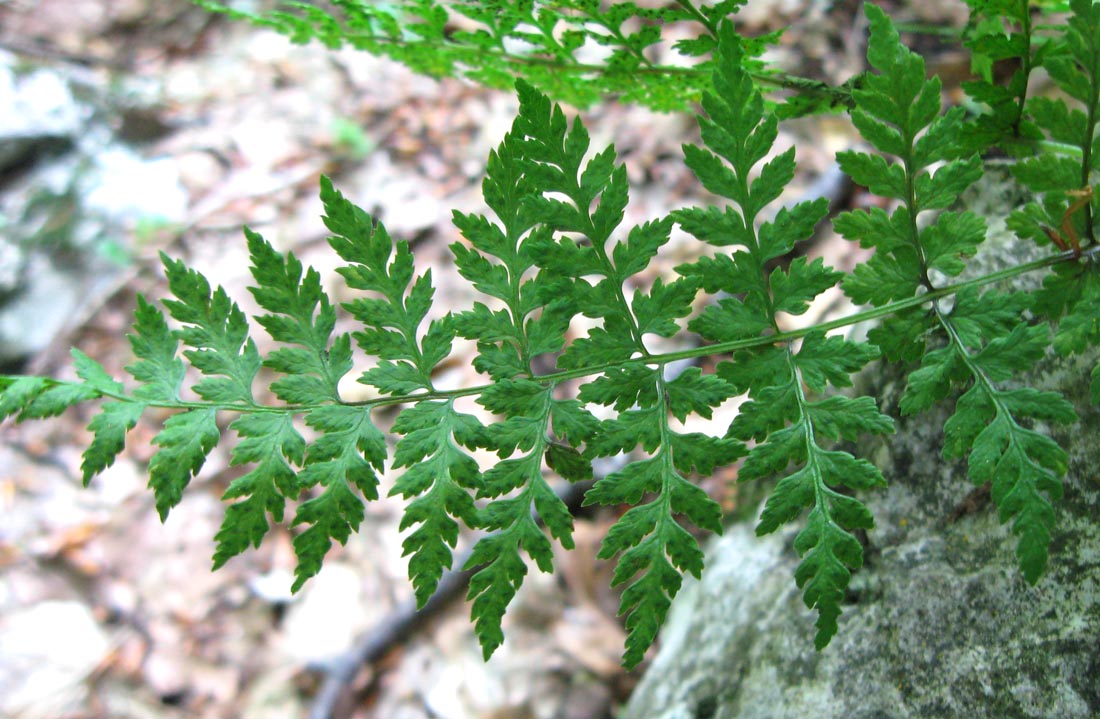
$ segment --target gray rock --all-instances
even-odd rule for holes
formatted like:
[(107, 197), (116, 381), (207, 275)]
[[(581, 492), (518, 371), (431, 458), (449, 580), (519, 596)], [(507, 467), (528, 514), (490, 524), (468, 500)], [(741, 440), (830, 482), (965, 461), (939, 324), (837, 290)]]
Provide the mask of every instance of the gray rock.
[[(792, 546), (796, 526), (764, 539), (754, 537), (751, 525), (737, 524), (711, 545), (703, 580), (685, 584), (661, 636), (661, 649), (632, 698), (622, 719), (777, 719), (815, 717), (855, 719), (1056, 717), (1062, 719), (1100, 718), (1100, 481), (1094, 468), (1100, 464), (1100, 412), (1088, 403), (1088, 375), (1096, 354), (1086, 358), (1051, 359), (1028, 380), (1032, 387), (1061, 390), (1078, 408), (1080, 424), (1050, 432), (1071, 456), (1064, 497), (1055, 504), (1058, 517), (1048, 572), (1035, 587), (1028, 586), (1017, 568), (1010, 526), (1000, 524), (992, 503), (978, 501), (973, 511), (956, 518), (954, 512), (972, 491), (964, 464), (941, 459), (942, 429), (951, 408), (942, 407), (914, 418), (897, 418), (898, 373), (887, 370), (866, 378), (865, 393), (876, 393), (898, 422), (898, 434), (878, 450), (858, 450), (881, 468), (891, 485), (885, 491), (862, 497), (876, 514), (864, 568), (854, 576), (838, 634), (823, 652), (813, 650), (814, 614), (805, 607), (792, 576), (798, 561)], [(978, 259), (988, 268), (1019, 261), (991, 236), (991, 249)], [(987, 185), (970, 199), (979, 205), (1005, 188), (1005, 176), (994, 171)], [(999, 197), (990, 207), (1012, 208), (1012, 198)]]
[(45, 349), (57, 335), (79, 321), (128, 263), (130, 237), (143, 222), (168, 226), (184, 222), (188, 199), (173, 160), (147, 158), (115, 137), (115, 117), (121, 110), (102, 81), (92, 76), (75, 76), (71, 68), (35, 66), (0, 52), (0, 105), (13, 111), (0, 114), (0, 364), (11, 366)]
[(106, 657), (110, 649), (110, 639), (99, 626), (89, 608), (75, 601), (46, 601), (0, 617), (0, 646), (4, 646), (4, 661), (0, 663), (0, 712), (3, 716), (36, 719), (73, 715), (87, 705), (87, 689), (85, 682)]
[(43, 68), (22, 72), (17, 71), (15, 59), (5, 53), (0, 58), (0, 106), (7, 110), (0, 114), (0, 175), (13, 167), (26, 163), (44, 152), (69, 146), (91, 115), (91, 109), (75, 100), (68, 84), (59, 73)]

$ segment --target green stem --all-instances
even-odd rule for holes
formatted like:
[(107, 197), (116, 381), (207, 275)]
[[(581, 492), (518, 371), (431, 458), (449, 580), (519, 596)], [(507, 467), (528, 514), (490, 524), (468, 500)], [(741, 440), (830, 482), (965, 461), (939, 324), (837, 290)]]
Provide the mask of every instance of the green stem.
[[(642, 360), (648, 365), (662, 366), (671, 362), (726, 354), (799, 339), (812, 332), (825, 332), (878, 319), (923, 305), (973, 287), (982, 287), (1067, 262), (1100, 258), (1100, 245), (1089, 247), (1079, 258), (1070, 251), (1014, 266), (977, 278), (937, 288), (921, 295), (859, 312), (830, 321), (766, 336), (706, 345), (667, 353), (650, 354)], [(303, 414), (325, 405), (299, 405), (275, 406), (235, 404), (217, 405), (204, 402), (169, 402), (140, 400), (141, 404), (151, 408), (186, 410), (215, 408), (220, 411), (238, 412)], [(416, 393), (397, 397), (385, 397), (342, 404), (366, 409), (432, 400), (449, 400), (481, 394), (495, 384), (485, 384), (458, 389)], [(623, 362), (611, 362), (536, 376), (534, 382), (557, 383), (587, 377), (621, 366)], [(133, 397), (123, 393), (99, 391), (101, 397), (126, 402), (139, 402)], [(20, 375), (0, 375), (0, 385), (20, 379)], [(68, 381), (45, 378), (51, 386), (77, 384)]]
[(830, 508), (826, 496), (829, 490), (824, 480), (824, 473), (820, 470), (818, 455), (820, 449), (816, 444), (816, 439), (813, 426), (807, 412), (807, 401), (801, 376), (795, 362), (794, 354), (788, 344), (786, 348), (786, 358), (798, 406), (799, 418), (797, 422), (805, 426), (803, 436), (807, 467), (811, 468), (814, 485), (815, 505), (830, 524), (835, 524), (830, 512)]
[(1013, 137), (1020, 138), (1020, 126), (1023, 119), (1027, 97), (1028, 81), (1033, 68), (1032, 45), (1032, 37), (1033, 31), (1029, 6), (1029, 0), (1020, 0), (1022, 7), (1021, 20), (1023, 33), (1025, 40), (1025, 48), (1021, 58), (1022, 66), (1019, 71), (1023, 77), (1021, 93), (1016, 104), (1015, 116), (1012, 123)]
[[(1092, 147), (1096, 134), (1096, 128), (1098, 121), (1097, 112), (1100, 105), (1100, 77), (1090, 77), (1090, 101), (1087, 106), (1086, 130), (1082, 139), (1082, 151), (1081, 190), (1090, 186), (1090, 173), (1092, 162)], [(1091, 200), (1084, 205), (1085, 230), (1090, 243), (1095, 245), (1097, 241), (1093, 224), (1092, 204)], [(1094, 67), (1100, 64), (1094, 62)]]
[(676, 0), (678, 5), (686, 11), (705, 27), (712, 36), (717, 37), (717, 23), (709, 19), (689, 0)]
[[(490, 63), (485, 58), (493, 58), (494, 63), (513, 67), (526, 66), (547, 68), (557, 72), (576, 74), (614, 75), (618, 74), (694, 78), (701, 82), (706, 80), (712, 72), (710, 67), (691, 67), (647, 64), (622, 71), (605, 66), (576, 62), (564, 62), (556, 58), (515, 55), (502, 50), (493, 50), (479, 47), (475, 48), (455, 43), (444, 43), (443, 46), (456, 54), (456, 61), (471, 68), (483, 67)], [(796, 90), (809, 94), (822, 94), (832, 97), (847, 95), (847, 91), (839, 87), (835, 87), (821, 81), (781, 72), (762, 72), (745, 69), (757, 85)], [(415, 50), (438, 51), (439, 44), (426, 41), (412, 41), (370, 36), (361, 39), (374, 45), (390, 47), (394, 50)], [(357, 37), (351, 33), (347, 39), (352, 42)], [(371, 52), (371, 48), (363, 47), (361, 49)]]
[[(938, 321), (947, 334), (951, 343), (956, 349), (959, 356), (976, 382), (982, 385), (988, 397), (994, 406), (997, 416), (1006, 418), (1015, 427), (1019, 427), (1011, 412), (1005, 405), (995, 384), (983, 370), (973, 361), (973, 356), (964, 343), (948, 317), (941, 311), (937, 303), (933, 303), (933, 309)], [(1010, 445), (1015, 449), (1019, 449), (1016, 438), (1013, 433), (1009, 438)]]

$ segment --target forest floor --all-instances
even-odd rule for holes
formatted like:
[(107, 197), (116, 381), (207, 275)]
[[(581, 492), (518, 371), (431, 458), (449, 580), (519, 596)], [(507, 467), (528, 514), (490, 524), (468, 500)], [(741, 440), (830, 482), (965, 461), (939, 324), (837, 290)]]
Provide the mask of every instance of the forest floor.
[[(184, 259), (253, 313), (242, 224), (317, 268), (337, 300), (350, 299), (335, 273), (338, 258), (327, 248), (317, 185), (321, 174), (414, 247), (419, 269), (432, 268), (440, 308), (468, 308), (473, 294), (450, 265), (447, 245), (459, 239), (450, 212), (486, 212), (479, 190), (486, 158), (508, 129), (518, 103), (510, 93), (487, 91), (457, 80), (434, 81), (361, 53), (293, 45), (278, 35), (211, 17), (183, 0), (0, 0), (0, 47), (31, 63), (78, 65), (106, 86), (140, 88), (142, 117), (158, 128), (139, 151), (170, 160), (188, 199), (186, 223), (124, 238), (131, 257), (125, 280), (80, 324), (27, 364), (35, 371), (68, 376), (68, 347), (75, 344), (120, 378), (131, 354), (125, 337), (138, 292), (157, 298), (165, 292), (157, 252)], [(362, 530), (330, 554), (323, 571), (295, 596), (289, 592), (294, 563), (291, 529), (276, 526), (260, 548), (211, 573), (212, 542), (223, 515), (222, 492), (240, 472), (220, 446), (163, 525), (157, 518), (144, 474), (159, 416), (140, 423), (120, 459), (86, 489), (80, 488), (80, 454), (88, 441), (90, 407), (47, 422), (0, 425), (0, 714), (34, 718), (302, 717), (308, 715), (330, 659), (346, 651), (412, 594), (401, 555), (400, 500), (371, 501)], [(640, 675), (620, 668), (623, 637), (609, 563), (594, 558), (614, 514), (595, 511), (577, 519), (575, 551), (559, 552), (553, 576), (532, 571), (506, 618), (506, 642), (489, 663), (483, 662), (462, 600), (453, 603), (356, 675), (334, 716), (397, 719), (590, 719), (613, 716)], [(614, 143), (632, 181), (627, 226), (708, 200), (682, 162), (681, 144), (697, 138), (694, 117), (657, 114), (611, 103), (581, 113), (597, 148)], [(790, 26), (774, 57), (792, 71), (840, 83), (863, 68), (863, 26), (857, 3), (814, 0), (751, 0), (741, 15), (740, 32), (750, 35)], [(834, 154), (854, 141), (842, 117), (784, 124), (777, 148), (797, 146), (800, 174), (784, 199), (795, 201), (831, 169)], [(896, 11), (904, 18), (934, 23), (966, 16), (962, 4), (944, 1)], [(470, 342), (447, 368), (447, 384), (477, 383)], [(855, 261), (843, 242), (823, 234), (812, 251), (839, 266)], [(664, 250), (652, 274), (665, 273), (696, 250), (680, 236)], [(706, 490), (731, 507), (736, 473), (733, 468), (705, 481)], [(714, 420), (720, 434), (729, 415)]]

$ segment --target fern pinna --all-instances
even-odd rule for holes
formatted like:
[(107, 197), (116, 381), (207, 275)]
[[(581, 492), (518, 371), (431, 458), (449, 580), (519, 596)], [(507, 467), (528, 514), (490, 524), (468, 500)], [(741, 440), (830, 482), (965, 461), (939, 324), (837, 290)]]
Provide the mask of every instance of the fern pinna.
[[(296, 590), (317, 572), (333, 541), (344, 543), (364, 519), (363, 500), (377, 499), (383, 472), (393, 477), (390, 493), (406, 498), (404, 548), (417, 601), (427, 603), (452, 560), (462, 527), (483, 531), (467, 563), (472, 616), (486, 657), (503, 642), (502, 617), (532, 563), (549, 572), (553, 541), (572, 547), (572, 516), (547, 479), (546, 467), (570, 482), (593, 478), (593, 460), (625, 454), (629, 459), (586, 492), (585, 503), (625, 508), (603, 542), (599, 557), (617, 560), (613, 583), (623, 585), (627, 667), (641, 662), (686, 574), (700, 576), (704, 555), (688, 526), (720, 534), (722, 510), (691, 478), (741, 460), (740, 481), (778, 479), (759, 517), (758, 534), (771, 532), (807, 513), (793, 545), (801, 560), (794, 578), (817, 617), (816, 647), (823, 648), (835, 634), (849, 578), (864, 560), (859, 532), (873, 528), (872, 512), (854, 494), (886, 484), (876, 466), (833, 445), (894, 431), (874, 399), (834, 392), (876, 358), (910, 366), (900, 410), (912, 415), (962, 389), (944, 431), (944, 456), (967, 458), (971, 480), (991, 487), (1002, 521), (1011, 521), (1023, 576), (1034, 584), (1045, 570), (1067, 453), (1038, 429), (1044, 423), (1076, 420), (1068, 402), (1014, 381), (1052, 347), (1065, 354), (1098, 344), (1095, 175), (1100, 163), (1100, 3), (1074, 0), (1066, 37), (1049, 40), (1033, 58), (1084, 111), (1057, 101), (1026, 98), (1018, 80), (1004, 93), (982, 86), (975, 99), (1017, 114), (1008, 125), (942, 108), (939, 79), (926, 80), (924, 61), (904, 47), (885, 12), (868, 4), (870, 73), (850, 93), (852, 123), (875, 152), (840, 152), (842, 170), (895, 208), (855, 210), (835, 218), (836, 231), (875, 254), (848, 275), (795, 254), (828, 213), (824, 200), (773, 208), (795, 171), (794, 149), (775, 153), (778, 119), (759, 93), (755, 62), (730, 23), (706, 16), (713, 74), (702, 99), (701, 146), (684, 146), (685, 163), (723, 206), (685, 208), (627, 229), (621, 227), (629, 200), (626, 173), (611, 147), (591, 154), (588, 132), (531, 84), (517, 82), (520, 110), (511, 130), (489, 158), (483, 191), (491, 216), (455, 213), (454, 265), (485, 301), (429, 321), (434, 292), (430, 273), (417, 275), (408, 243), (398, 240), (322, 178), (321, 193), (332, 248), (346, 264), (337, 271), (360, 297), (342, 305), (362, 329), (335, 335), (336, 311), (316, 273), (246, 228), (260, 325), (280, 347), (263, 358), (250, 336), (249, 320), (226, 293), (180, 262), (162, 257), (172, 298), (158, 306), (139, 296), (130, 341), (137, 360), (126, 368), (139, 385), (130, 392), (88, 356), (74, 349), (77, 382), (25, 376), (0, 378), (0, 417), (41, 418), (102, 397), (82, 467), (84, 483), (112, 464), (146, 409), (175, 409), (155, 438), (148, 480), (162, 518), (170, 512), (219, 440), (218, 413), (234, 413), (232, 464), (250, 467), (224, 493), (229, 507), (216, 538), (215, 568), (259, 542), (295, 501)], [(983, 170), (977, 154), (992, 144), (1062, 149), (1017, 163), (1013, 171), (1041, 197), (1011, 218), (1019, 235), (1062, 252), (984, 277), (959, 280), (986, 235), (983, 218), (949, 209)], [(633, 290), (677, 226), (717, 251)], [(484, 385), (442, 390), (433, 379), (458, 337), (474, 340)], [(815, 297), (837, 285), (866, 311), (805, 329), (785, 330), (783, 316), (804, 314)], [(738, 395), (744, 398), (732, 423), (711, 435), (679, 429), (689, 414), (710, 419), (715, 408)], [(348, 403), (338, 385), (354, 368), (353, 343), (373, 361), (357, 380), (378, 390), (378, 398)], [(1037, 294), (991, 289), (995, 281), (1054, 266)], [(673, 360), (724, 354), (713, 373), (671, 370)], [(974, 3), (976, 15), (998, 16), (1028, 25), (1015, 4)], [(684, 325), (699, 347), (661, 354), (651, 339), (681, 336)], [(398, 404), (393, 451), (371, 412)], [(883, 320), (863, 342), (828, 332), (870, 319)], [(263, 367), (279, 375), (268, 388), (281, 404), (260, 404), (253, 391)], [(987, 25), (974, 45), (996, 60), (1006, 52)], [(487, 424), (459, 406), (470, 397), (498, 419)], [(595, 327), (577, 339), (570, 332), (582, 315)], [(472, 453), (488, 450), (498, 461), (483, 468)], [(185, 399), (188, 364), (199, 376)], [(1031, 54), (1030, 40), (1009, 47)]]
[[(889, 358), (920, 358), (920, 367), (910, 373), (900, 406), (904, 415), (921, 411), (947, 396), (956, 384), (969, 385), (945, 427), (944, 455), (948, 457), (969, 455), (969, 477), (980, 486), (989, 482), (1003, 522), (1011, 519), (1018, 538), (1017, 553), (1025, 577), (1034, 584), (1045, 569), (1053, 514), (1049, 500), (1061, 495), (1060, 476), (1066, 472), (1066, 454), (1051, 439), (1018, 423), (1021, 418), (1067, 423), (1077, 419), (1071, 405), (1059, 395), (1022, 388), (1000, 388), (1014, 373), (1032, 368), (1049, 346), (1049, 327), (1027, 324), (1020, 315), (1030, 302), (1027, 294), (965, 289), (948, 304), (939, 299), (885, 322), (870, 335)], [(843, 170), (878, 194), (900, 202), (891, 216), (880, 210), (850, 212), (837, 218), (835, 226), (842, 235), (876, 250), (875, 256), (843, 281), (845, 290), (856, 302), (880, 304), (938, 288), (937, 276), (957, 277), (986, 235), (985, 221), (973, 213), (944, 211), (922, 229), (916, 220), (922, 212), (948, 208), (983, 171), (976, 155), (955, 160), (963, 120), (961, 107), (940, 116), (941, 88), (938, 78), (926, 82), (924, 60), (903, 47), (884, 12), (873, 6), (867, 6), (871, 29), (867, 58), (879, 74), (867, 77), (864, 88), (856, 92), (852, 120), (875, 149), (897, 158), (889, 164), (879, 155), (847, 151), (837, 156)], [(929, 168), (948, 159), (933, 172)]]
[[(822, 440), (856, 439), (866, 433), (891, 433), (892, 421), (880, 413), (870, 398), (853, 399), (838, 395), (814, 401), (806, 390), (820, 393), (828, 386), (849, 387), (850, 377), (878, 354), (875, 348), (816, 331), (794, 340), (761, 344), (735, 353), (732, 360), (719, 364), (716, 373), (736, 390), (749, 396), (726, 435), (755, 443), (738, 474), (742, 482), (784, 473), (766, 503), (756, 533), (767, 534), (811, 508), (806, 525), (794, 543), (803, 560), (795, 574), (807, 604), (819, 611), (816, 645), (823, 648), (837, 631), (837, 619), (851, 571), (862, 564), (862, 547), (852, 532), (873, 526), (871, 514), (863, 504), (837, 488), (866, 489), (886, 482), (871, 463), (822, 446)], [(709, 341), (719, 343), (779, 335), (778, 313), (803, 314), (816, 295), (834, 286), (842, 275), (817, 260), (795, 259), (785, 268), (768, 269), (769, 262), (790, 254), (797, 242), (808, 240), (828, 209), (824, 198), (780, 210), (771, 221), (756, 225), (759, 212), (778, 197), (795, 172), (793, 147), (764, 164), (753, 180), (752, 169), (770, 153), (777, 134), (777, 119), (764, 113), (762, 99), (738, 64), (738, 43), (729, 30), (723, 35), (723, 62), (715, 76), (715, 91), (703, 99), (709, 118), (701, 120), (702, 138), (709, 149), (685, 146), (686, 162), (709, 191), (732, 200), (736, 207), (683, 210), (675, 216), (689, 233), (713, 245), (742, 247), (737, 252), (677, 268), (709, 291), (731, 295), (708, 308), (688, 326)]]

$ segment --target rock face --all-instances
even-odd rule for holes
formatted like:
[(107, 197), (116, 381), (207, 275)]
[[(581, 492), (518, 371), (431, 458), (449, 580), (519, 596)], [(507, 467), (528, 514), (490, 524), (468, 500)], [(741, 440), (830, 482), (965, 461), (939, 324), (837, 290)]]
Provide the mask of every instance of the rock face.
[(0, 128), (0, 367), (19, 372), (19, 362), (45, 349), (59, 332), (79, 321), (84, 305), (110, 288), (115, 277), (129, 261), (130, 238), (140, 226), (170, 225), (184, 221), (187, 199), (174, 164), (164, 159), (142, 157), (137, 147), (130, 146), (113, 126), (122, 124), (120, 101), (99, 99), (109, 93), (99, 80), (56, 67), (37, 67), (0, 50)]
[[(1063, 719), (1100, 718), (1100, 475), (1100, 409), (1088, 404), (1088, 375), (1098, 358), (1050, 359), (1028, 382), (1039, 389), (1058, 389), (1077, 406), (1080, 424), (1050, 433), (1071, 454), (1063, 498), (1055, 504), (1057, 517), (1048, 572), (1034, 588), (1024, 581), (1014, 558), (1015, 538), (988, 500), (965, 502), (975, 488), (967, 481), (965, 463), (941, 459), (942, 431), (950, 406), (915, 417), (898, 418), (899, 375), (892, 370), (867, 378), (862, 393), (874, 393), (898, 423), (898, 434), (873, 454), (858, 450), (882, 469), (891, 487), (864, 499), (876, 515), (864, 568), (854, 576), (838, 635), (820, 654), (812, 646), (814, 614), (805, 607), (792, 576), (798, 562), (792, 545), (797, 526), (767, 538), (755, 538), (751, 524), (736, 524), (711, 546), (702, 582), (686, 584), (661, 635), (661, 649), (623, 715), (624, 719), (776, 719), (818, 717), (853, 719), (1057, 717)], [(1006, 179), (995, 171), (986, 188), (1003, 194)], [(992, 251), (987, 262), (1014, 262), (1005, 251)], [(1012, 208), (1011, 198), (986, 195), (994, 206)]]

